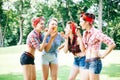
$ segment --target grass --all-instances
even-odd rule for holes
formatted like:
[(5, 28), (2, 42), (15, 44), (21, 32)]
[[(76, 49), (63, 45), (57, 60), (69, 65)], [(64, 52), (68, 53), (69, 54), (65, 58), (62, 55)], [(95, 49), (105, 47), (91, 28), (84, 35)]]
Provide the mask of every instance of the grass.
[[(19, 62), (19, 58), (22, 52), (24, 51), (25, 47), (26, 46), (22, 45), (20, 46), (16, 46), (4, 48), (0, 48), (0, 80), (23, 80), (22, 68)], [(115, 50), (110, 54), (107, 57), (101, 61), (103, 61), (103, 68), (101, 74), (101, 80), (120, 80), (120, 52), (119, 50)], [(59, 67), (58, 80), (67, 80), (71, 69), (72, 60), (71, 59), (72, 56), (69, 55), (69, 58), (68, 55), (61, 55), (61, 57), (58, 57), (63, 59), (64, 60), (60, 62), (62, 63)], [(41, 80), (41, 70), (39, 66), (40, 66), (40, 64), (37, 68), (37, 80)], [(79, 80), (79, 76), (78, 76), (76, 80)], [(62, 57), (64, 56), (67, 58)], [(49, 80), (51, 80), (50, 77)]]
[[(0, 76), (0, 80), (23, 80), (23, 74), (19, 72), (16, 73), (15, 71), (14, 73), (2, 74)], [(59, 69), (59, 71), (58, 80), (67, 80), (68, 77), (67, 76), (69, 75), (70, 67), (66, 66), (60, 66), (63, 67)], [(41, 74), (42, 76), (41, 71), (42, 70), (38, 70), (37, 73), (37, 80), (41, 80)], [(52, 80), (50, 78), (49, 76), (49, 80)]]

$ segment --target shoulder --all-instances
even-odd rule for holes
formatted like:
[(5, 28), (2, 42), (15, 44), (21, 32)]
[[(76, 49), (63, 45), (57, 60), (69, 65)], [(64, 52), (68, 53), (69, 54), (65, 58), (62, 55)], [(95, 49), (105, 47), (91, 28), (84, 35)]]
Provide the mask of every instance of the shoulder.
[(99, 35), (103, 32), (98, 29), (94, 28), (92, 30), (92, 34), (95, 35)]
[(100, 32), (102, 32), (98, 29), (94, 28), (94, 30), (93, 28), (94, 32), (98, 32), (96, 33)]
[(33, 29), (28, 35), (28, 38), (33, 38), (37, 37), (37, 33), (36, 35)]

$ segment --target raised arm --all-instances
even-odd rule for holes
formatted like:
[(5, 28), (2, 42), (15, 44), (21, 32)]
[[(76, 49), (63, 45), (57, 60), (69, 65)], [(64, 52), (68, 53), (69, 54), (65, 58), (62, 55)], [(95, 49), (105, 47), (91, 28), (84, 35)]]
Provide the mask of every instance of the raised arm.
[(83, 53), (85, 50), (85, 49), (82, 39), (82, 35), (80, 34), (80, 30), (77, 30), (77, 37), (78, 35), (77, 41), (80, 47), (80, 49)]
[(48, 35), (47, 33), (44, 38), (42, 43), (40, 45), (39, 51), (42, 51), (47, 44), (46, 41), (46, 39)]
[(106, 35), (101, 32), (98, 32), (96, 38), (107, 45), (109, 47), (105, 50), (104, 54), (100, 55), (101, 58), (103, 58), (107, 56), (115, 47), (116, 45), (112, 39)]
[(58, 33), (59, 32), (54, 32), (50, 34), (50, 38), (51, 37), (49, 41), (46, 45), (45, 47), (45, 51), (48, 52), (50, 49), (54, 40)]
[(66, 54), (68, 51), (68, 38), (66, 38), (64, 43), (64, 47), (63, 50)]

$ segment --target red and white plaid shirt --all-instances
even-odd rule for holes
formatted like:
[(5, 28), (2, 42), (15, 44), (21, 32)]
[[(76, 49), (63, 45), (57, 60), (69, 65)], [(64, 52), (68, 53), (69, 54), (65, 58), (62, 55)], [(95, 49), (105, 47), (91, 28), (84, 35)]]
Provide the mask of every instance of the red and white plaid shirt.
[(26, 44), (33, 48), (39, 49), (40, 47), (40, 43), (42, 42), (43, 38), (44, 37), (40, 34), (42, 33), (40, 33), (35, 30), (34, 30), (30, 32), (27, 38)]
[(83, 42), (85, 46), (86, 50), (86, 54), (91, 53), (99, 53), (100, 46), (101, 42), (102, 42), (108, 45), (115, 44), (113, 40), (109, 37), (101, 32), (100, 30), (96, 29), (93, 27), (88, 31), (84, 31), (83, 36)]

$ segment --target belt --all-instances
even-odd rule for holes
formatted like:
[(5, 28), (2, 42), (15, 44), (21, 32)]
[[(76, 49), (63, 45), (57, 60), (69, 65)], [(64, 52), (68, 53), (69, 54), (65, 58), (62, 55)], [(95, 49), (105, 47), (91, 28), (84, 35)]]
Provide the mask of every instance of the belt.
[(25, 51), (25, 55), (26, 54), (31, 57), (34, 58), (34, 56), (30, 53)]
[(88, 59), (84, 60), (87, 62), (92, 62), (98, 60), (100, 60), (100, 57), (97, 57)]
[(74, 56), (74, 58), (80, 57), (81, 58), (86, 56)]

